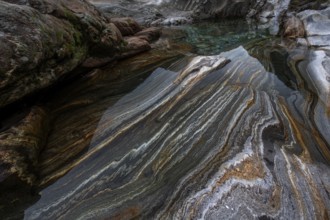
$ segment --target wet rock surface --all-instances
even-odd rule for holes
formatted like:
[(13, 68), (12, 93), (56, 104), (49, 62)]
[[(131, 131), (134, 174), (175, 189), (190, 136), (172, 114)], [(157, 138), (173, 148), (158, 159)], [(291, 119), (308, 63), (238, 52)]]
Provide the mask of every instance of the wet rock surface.
[[(26, 85), (39, 89), (40, 81), (45, 88), (67, 74), (75, 74), (70, 70), (79, 67), (86, 69), (82, 75), (69, 83), (56, 86), (43, 94), (6, 109), (0, 108), (0, 215), (5, 219), (49, 219), (106, 218), (207, 219), (248, 218), (327, 219), (330, 215), (329, 199), (330, 187), (330, 117), (330, 78), (329, 9), (323, 1), (256, 1), (254, 13), (241, 8), (244, 3), (237, 1), (222, 6), (220, 1), (191, 2), (175, 1), (173, 11), (166, 9), (168, 2), (134, 2), (128, 7), (128, 1), (93, 2), (104, 14), (85, 1), (63, 1), (56, 3), (52, 1), (0, 1), (0, 41), (1, 57), (0, 82), (4, 106), (31, 92)], [(255, 28), (253, 23), (230, 21), (213, 25), (209, 22), (178, 27), (158, 28), (143, 28), (142, 23), (150, 25), (179, 24), (197, 15), (201, 18), (211, 15), (227, 16), (226, 11), (234, 15), (254, 17), (267, 26), (272, 19), (282, 36), (277, 38)], [(68, 47), (73, 43), (76, 49), (83, 49), (83, 55), (76, 58), (77, 51), (60, 53), (49, 48)], [(212, 8), (208, 15), (202, 14), (198, 7)], [(138, 15), (138, 9), (144, 5), (146, 14)], [(38, 81), (24, 74), (35, 72)], [(57, 27), (64, 32), (62, 37), (56, 36)], [(124, 15), (138, 18), (137, 22), (129, 17), (119, 18)], [(175, 18), (176, 10), (184, 10)], [(49, 72), (53, 75), (50, 81), (46, 76)], [(13, 61), (8, 63), (8, 57), (13, 57)], [(17, 12), (22, 18), (16, 20)], [(22, 36), (28, 32), (29, 39)]]
[[(30, 103), (16, 106), (12, 109), (1, 111), (0, 136), (0, 187), (1, 191), (0, 202), (0, 212), (3, 219), (20, 219), (24, 215), (24, 211), (27, 207), (38, 199), (38, 189), (48, 185), (62, 176), (75, 166), (81, 157), (88, 151), (90, 142), (99, 120), (105, 109), (117, 102), (123, 95), (134, 88), (159, 65), (168, 66), (170, 62), (191, 50), (191, 47), (183, 47), (170, 50), (173, 45), (169, 47), (165, 42), (159, 41), (153, 50), (93, 70), (65, 86), (55, 87), (42, 97)], [(158, 37), (154, 34), (156, 29), (152, 30), (145, 30), (138, 35), (152, 40)]]
[(313, 102), (318, 99), (309, 88), (315, 83), (307, 79), (306, 84), (301, 84), (298, 79), (306, 73), (291, 70), (296, 78), (296, 89), (290, 88), (273, 73), (266, 71), (258, 60), (251, 57), (244, 48), (240, 47), (216, 56), (195, 57), (179, 71), (160, 68), (156, 70), (139, 86), (133, 91), (122, 97), (103, 112), (89, 144), (89, 150), (74, 164), (74, 168), (63, 177), (42, 191), (41, 199), (24, 213), (27, 219), (80, 218), (117, 218), (196, 219), (203, 217), (208, 219), (237, 218), (244, 216), (248, 218), (257, 218), (265, 216), (276, 219), (283, 218), (298, 219), (302, 218), (323, 219), (329, 216), (330, 204), (328, 195), (330, 183), (329, 174), (329, 143), (325, 137), (329, 130), (322, 130), (318, 125), (320, 119), (312, 117), (309, 111), (317, 113), (326, 109), (324, 105), (315, 108)]
[[(239, 0), (231, 1), (223, 0), (219, 1), (205, 0), (207, 1), (183, 0), (172, 0), (156, 1), (136, 0), (132, 1), (122, 0), (111, 1), (103, 0), (91, 0), (90, 2), (97, 6), (100, 10), (104, 12), (110, 17), (118, 17), (127, 16), (134, 17), (141, 24), (149, 26), (180, 25), (211, 18), (246, 18), (258, 21), (259, 28), (268, 29), (273, 36), (278, 34), (280, 30), (280, 25), (288, 13), (295, 12), (300, 12), (309, 9), (317, 10), (325, 8), (330, 5), (327, 0), (300, 1), (288, 0), (247, 0), (243, 1)], [(286, 19), (286, 21), (295, 22), (291, 19)], [(294, 16), (289, 17), (294, 18)]]

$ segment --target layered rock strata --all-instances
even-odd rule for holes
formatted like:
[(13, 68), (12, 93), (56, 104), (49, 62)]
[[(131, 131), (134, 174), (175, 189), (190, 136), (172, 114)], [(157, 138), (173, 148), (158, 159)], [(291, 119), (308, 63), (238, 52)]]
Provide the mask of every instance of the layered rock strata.
[[(241, 47), (214, 57), (195, 57), (189, 65), (179, 72), (158, 68), (147, 80), (131, 93), (125, 96), (104, 112), (87, 152), (69, 173), (49, 187), (42, 191), (40, 200), (25, 212), (26, 219), (82, 218), (87, 219), (118, 218), (195, 219), (254, 218), (325, 219), (329, 217), (330, 203), (328, 195), (330, 189), (329, 168), (329, 141), (323, 137), (329, 134), (327, 129), (324, 135), (313, 122), (318, 120), (303, 112), (314, 105), (308, 99), (308, 90), (295, 90), (287, 86), (272, 73), (266, 71), (260, 63)], [(309, 86), (314, 82), (306, 81)]]
[[(292, 23), (288, 22), (284, 22), (284, 27), (283, 36), (288, 37), (288, 30), (291, 30), (289, 36), (295, 39), (299, 47), (289, 52), (290, 56), (289, 57), (292, 64), (292, 68), (302, 73), (302, 82), (305, 81), (309, 85), (309, 89), (318, 95), (319, 98), (316, 103), (314, 116), (315, 118), (315, 122), (318, 128), (328, 142), (330, 141), (329, 136), (326, 132), (330, 130), (329, 111), (330, 113), (330, 7), (322, 10), (306, 10), (299, 13), (293, 19), (297, 22)], [(300, 34), (303, 30), (304, 35)]]

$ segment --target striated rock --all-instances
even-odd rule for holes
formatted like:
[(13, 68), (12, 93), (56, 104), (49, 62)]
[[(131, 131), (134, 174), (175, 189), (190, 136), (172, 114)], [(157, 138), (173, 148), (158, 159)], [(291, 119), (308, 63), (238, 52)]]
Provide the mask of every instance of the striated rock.
[(54, 125), (53, 127), (44, 150), (40, 155), (38, 169), (38, 175), (40, 179), (40, 185), (44, 186), (56, 180), (72, 169), (88, 151), (95, 130), (98, 126), (98, 122), (106, 109), (115, 104), (122, 96), (136, 87), (159, 65), (169, 65), (173, 60), (177, 60), (183, 56), (176, 51), (168, 51), (161, 49), (154, 49), (127, 59), (121, 60), (115, 66), (111, 65), (93, 71), (84, 78), (76, 82), (57, 95), (48, 105), (51, 110)]
[(16, 106), (14, 110), (8, 110), (6, 115), (1, 110), (0, 129), (0, 207), (1, 219), (24, 219), (24, 210), (39, 199), (37, 188), (48, 185), (69, 171), (87, 151), (97, 125), (104, 111), (113, 104), (125, 94), (133, 89), (154, 70), (155, 66), (162, 65), (168, 66), (171, 61), (179, 59), (182, 55), (175, 51), (164, 50), (160, 47), (121, 61), (116, 64), (112, 63), (100, 69), (96, 69), (73, 81), (65, 87), (61, 86), (60, 90), (56, 89), (53, 95), (47, 96), (42, 102), (42, 106), (24, 107), (25, 111), (20, 113), (20, 108)]
[(109, 17), (128, 16), (134, 17), (136, 19), (142, 24), (155, 26), (160, 25), (178, 25), (192, 22), (192, 20), (199, 20), (217, 17), (224, 18), (251, 18), (256, 19), (259, 23), (261, 28), (269, 28), (270, 32), (275, 35), (278, 34), (280, 24), (283, 17), (288, 11), (293, 12), (302, 11), (308, 9), (314, 9), (318, 10), (325, 7), (330, 3), (326, 0), (299, 1), (293, 0), (233, 0), (235, 1), (221, 0), (217, 1), (211, 0), (197, 1), (199, 0), (172, 0), (150, 1), (138, 0), (134, 1), (120, 0), (111, 1), (103, 0), (89, 0), (101, 10), (108, 14)]
[(330, 128), (330, 67), (330, 55), (329, 51), (317, 50), (296, 49), (290, 52), (289, 61), (291, 63), (292, 69), (299, 72), (302, 80), (301, 84), (306, 82), (309, 89), (317, 94), (318, 98), (315, 105), (312, 110), (315, 124), (325, 140), (330, 144), (330, 138), (329, 134)]
[(2, 51), (0, 58), (0, 107), (4, 106), (35, 91), (46, 87), (52, 84), (61, 78), (66, 76), (89, 56), (101, 56), (104, 54), (115, 56), (121, 41), (121, 37), (113, 26), (90, 4), (85, 1), (71, 1), (63, 0), (59, 1), (41, 0), (32, 0), (28, 1), (22, 1), (9, 3), (4, 1), (0, 1), (0, 51)]
[(36, 177), (36, 169), (39, 159), (39, 155), (45, 144), (47, 139), (49, 128), (49, 117), (46, 109), (39, 107), (33, 107), (23, 118), (9, 128), (0, 132), (0, 183), (11, 176), (16, 176), (22, 181), (31, 185), (35, 183)]
[[(180, 71), (168, 70), (159, 68), (138, 87), (104, 111), (89, 145), (89, 151), (73, 164), (74, 168), (55, 183), (42, 191), (40, 200), (25, 212), (25, 219), (77, 219), (130, 218), (153, 219), (235, 219), (243, 217), (249, 219), (267, 218), (308, 219), (325, 219), (329, 217), (330, 204), (328, 193), (330, 188), (329, 167), (327, 163), (330, 159), (329, 142), (323, 138), (309, 111), (317, 100), (303, 82), (299, 91), (287, 86), (274, 74), (266, 71), (259, 61), (251, 57), (244, 48), (240, 47), (234, 50), (214, 56), (206, 57), (196, 57)], [(306, 81), (308, 86), (318, 81)], [(329, 135), (329, 130), (324, 130), (325, 134)], [(329, 69), (327, 63), (323, 69)]]

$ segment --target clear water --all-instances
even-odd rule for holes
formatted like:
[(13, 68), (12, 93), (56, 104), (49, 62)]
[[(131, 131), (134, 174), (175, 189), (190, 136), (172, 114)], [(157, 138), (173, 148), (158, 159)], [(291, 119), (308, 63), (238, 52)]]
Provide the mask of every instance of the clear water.
[(241, 45), (245, 46), (244, 45), (253, 41), (258, 40), (269, 37), (269, 36), (266, 30), (259, 30), (256, 25), (249, 23), (244, 20), (224, 20), (226, 21), (203, 22), (195, 24), (188, 25), (175, 27), (171, 27), (170, 31), (178, 30), (182, 31), (181, 36), (172, 35), (171, 37), (175, 39), (180, 42), (184, 42), (190, 44), (193, 48), (192, 52), (201, 55), (215, 55), (220, 53), (226, 51), (233, 49)]

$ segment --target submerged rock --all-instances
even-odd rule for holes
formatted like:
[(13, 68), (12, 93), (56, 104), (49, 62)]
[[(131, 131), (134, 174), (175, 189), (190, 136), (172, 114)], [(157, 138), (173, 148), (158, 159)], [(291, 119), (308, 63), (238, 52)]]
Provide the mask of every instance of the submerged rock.
[[(24, 212), (26, 219), (82, 218), (101, 218), (184, 219), (213, 219), (236, 218), (277, 218), (300, 219), (328, 218), (330, 207), (328, 193), (330, 186), (328, 162), (330, 158), (327, 139), (321, 137), (330, 133), (327, 129), (323, 135), (313, 121), (319, 119), (311, 117), (307, 110), (314, 106), (312, 99), (317, 99), (307, 90), (295, 90), (285, 85), (276, 75), (265, 70), (258, 60), (250, 56), (243, 47), (214, 56), (195, 58), (179, 72), (159, 68), (135, 90), (123, 97), (105, 111), (100, 120), (90, 143), (88, 152), (76, 162), (73, 169), (52, 185), (42, 191), (40, 200)], [(315, 82), (307, 81), (308, 86)]]

